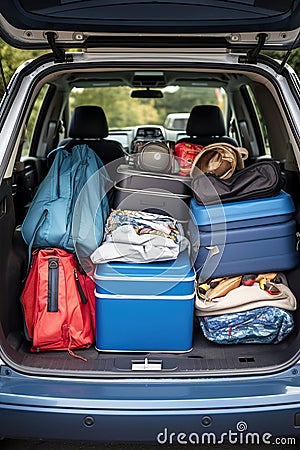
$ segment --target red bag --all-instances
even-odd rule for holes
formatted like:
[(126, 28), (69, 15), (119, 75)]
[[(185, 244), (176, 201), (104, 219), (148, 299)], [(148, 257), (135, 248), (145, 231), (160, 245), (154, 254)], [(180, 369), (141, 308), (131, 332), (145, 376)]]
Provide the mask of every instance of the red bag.
[(174, 153), (176, 157), (180, 167), (179, 175), (186, 176), (190, 175), (190, 173), (194, 159), (203, 148), (201, 145), (192, 143), (185, 142), (181, 142), (176, 144), (174, 149)]
[(85, 360), (85, 358), (75, 355), (71, 349), (82, 349), (90, 347), (94, 343), (95, 333), (95, 283), (82, 269), (78, 263), (74, 254), (58, 248), (44, 248), (34, 250), (32, 254), (32, 263), (21, 298), (25, 320), (25, 330), (32, 343), (31, 352), (54, 350), (67, 350), (72, 355)]

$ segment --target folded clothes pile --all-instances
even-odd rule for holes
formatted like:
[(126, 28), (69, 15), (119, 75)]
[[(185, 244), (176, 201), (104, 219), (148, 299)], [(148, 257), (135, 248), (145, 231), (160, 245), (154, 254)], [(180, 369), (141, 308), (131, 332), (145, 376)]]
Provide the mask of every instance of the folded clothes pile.
[(103, 243), (92, 253), (91, 259), (94, 264), (100, 264), (113, 261), (118, 261), (136, 263), (147, 263), (160, 260), (161, 261), (176, 259), (179, 253), (187, 248), (189, 244), (188, 240), (184, 235), (182, 226), (172, 217), (140, 211), (124, 210), (113, 210), (107, 220), (105, 228), (105, 235)]

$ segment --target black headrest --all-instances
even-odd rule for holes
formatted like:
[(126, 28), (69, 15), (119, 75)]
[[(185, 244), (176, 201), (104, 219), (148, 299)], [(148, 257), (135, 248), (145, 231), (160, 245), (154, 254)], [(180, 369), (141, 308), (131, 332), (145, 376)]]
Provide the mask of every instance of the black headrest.
[(79, 106), (75, 108), (71, 118), (69, 130), (69, 137), (79, 139), (99, 139), (107, 137), (109, 132), (106, 118), (105, 114), (103, 110), (100, 106)]
[(192, 110), (189, 118), (187, 123), (186, 132), (188, 136), (225, 136), (225, 125), (223, 115), (221, 110), (218, 106), (214, 105), (196, 105)]

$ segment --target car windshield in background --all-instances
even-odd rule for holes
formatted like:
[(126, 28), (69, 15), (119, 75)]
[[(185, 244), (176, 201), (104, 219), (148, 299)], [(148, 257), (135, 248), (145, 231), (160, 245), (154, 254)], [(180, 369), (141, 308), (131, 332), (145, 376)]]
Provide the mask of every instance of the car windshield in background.
[[(132, 89), (126, 86), (112, 87), (73, 88), (70, 98), (71, 114), (75, 107), (82, 105), (101, 105), (106, 114), (110, 130), (147, 124), (147, 125), (156, 124), (164, 125), (166, 128), (185, 131), (186, 124), (189, 113), (194, 106), (200, 104), (214, 104), (220, 106), (224, 114), (226, 106), (226, 93), (221, 87), (175, 86), (171, 86), (161, 89), (163, 96), (162, 98), (131, 98)], [(184, 111), (184, 117), (181, 116)]]

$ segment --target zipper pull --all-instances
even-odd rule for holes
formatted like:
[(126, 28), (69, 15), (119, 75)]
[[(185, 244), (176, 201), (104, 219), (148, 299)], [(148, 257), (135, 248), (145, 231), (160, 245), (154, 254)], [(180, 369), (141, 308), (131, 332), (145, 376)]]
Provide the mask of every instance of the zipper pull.
[(299, 251), (300, 249), (300, 232), (296, 232), (296, 251)]
[(82, 304), (86, 304), (88, 301), (86, 295), (85, 295), (79, 280), (78, 277), (78, 275), (76, 270), (74, 267), (74, 274), (75, 280), (77, 287), (82, 303)]

